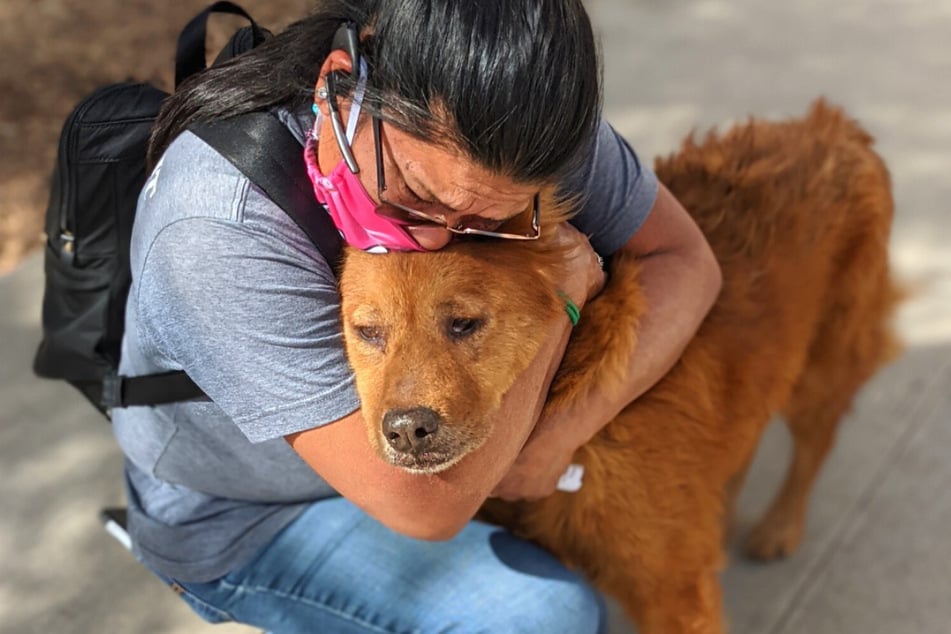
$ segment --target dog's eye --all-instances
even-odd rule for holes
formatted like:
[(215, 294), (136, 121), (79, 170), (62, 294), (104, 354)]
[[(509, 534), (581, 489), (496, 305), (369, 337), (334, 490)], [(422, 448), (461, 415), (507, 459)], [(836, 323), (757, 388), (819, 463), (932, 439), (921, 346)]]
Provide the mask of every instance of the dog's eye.
[(482, 320), (473, 318), (455, 318), (450, 321), (448, 329), (448, 333), (452, 338), (459, 339), (470, 336), (480, 328), (482, 324)]
[(355, 329), (360, 338), (364, 341), (373, 345), (382, 345), (384, 339), (382, 327), (374, 326), (356, 326)]

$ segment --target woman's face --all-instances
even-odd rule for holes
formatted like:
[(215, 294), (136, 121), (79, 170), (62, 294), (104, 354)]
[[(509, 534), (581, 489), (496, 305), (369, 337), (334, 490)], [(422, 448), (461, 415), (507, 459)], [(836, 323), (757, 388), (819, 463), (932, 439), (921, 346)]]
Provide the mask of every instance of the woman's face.
[[(381, 127), (381, 155), (377, 158), (370, 116), (361, 116), (351, 147), (360, 171), (358, 175), (366, 191), (376, 203), (380, 203), (376, 164), (379, 159), (384, 167), (387, 201), (422, 212), (443, 221), (448, 225), (494, 230), (506, 221), (523, 215), (530, 216), (539, 186), (518, 182), (477, 165), (460, 151), (423, 141), (384, 123)], [(324, 116), (319, 132), (318, 161), (322, 172), (326, 174), (333, 170), (342, 159), (328, 116)], [(451, 240), (452, 234), (441, 226), (408, 226), (409, 231), (423, 249), (434, 250), (442, 248)], [(345, 120), (348, 113), (345, 103), (340, 105)]]

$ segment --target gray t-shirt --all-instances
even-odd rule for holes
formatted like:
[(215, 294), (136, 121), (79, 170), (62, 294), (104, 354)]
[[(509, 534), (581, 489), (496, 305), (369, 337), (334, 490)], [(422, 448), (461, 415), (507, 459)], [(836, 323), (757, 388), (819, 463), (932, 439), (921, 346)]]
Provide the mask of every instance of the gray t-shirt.
[[(295, 223), (230, 164), (196, 136), (185, 132), (171, 144), (141, 192), (131, 245), (132, 284), (127, 309), (120, 372), (135, 375), (183, 369), (212, 400), (150, 407), (130, 407), (113, 411), (113, 430), (126, 456), (130, 533), (137, 556), (153, 569), (179, 580), (199, 582), (215, 579), (242, 565), (312, 501), (336, 494), (286, 443), (282, 437), (329, 423), (359, 409), (359, 402), (345, 357), (339, 320), (339, 301), (332, 269)], [(602, 124), (588, 169), (565, 186), (584, 194), (585, 205), (573, 221), (603, 256), (617, 250), (637, 231), (655, 202), (657, 180), (609, 126)], [(312, 114), (280, 115), (299, 140), (311, 126)]]

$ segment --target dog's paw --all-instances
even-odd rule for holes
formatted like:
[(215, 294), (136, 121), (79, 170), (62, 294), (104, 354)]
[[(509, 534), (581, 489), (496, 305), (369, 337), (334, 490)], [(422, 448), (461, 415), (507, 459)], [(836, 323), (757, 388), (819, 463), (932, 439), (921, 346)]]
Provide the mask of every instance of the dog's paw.
[(747, 557), (762, 561), (770, 561), (786, 557), (794, 553), (800, 545), (804, 533), (803, 523), (794, 519), (782, 518), (766, 515), (747, 537), (744, 550)]

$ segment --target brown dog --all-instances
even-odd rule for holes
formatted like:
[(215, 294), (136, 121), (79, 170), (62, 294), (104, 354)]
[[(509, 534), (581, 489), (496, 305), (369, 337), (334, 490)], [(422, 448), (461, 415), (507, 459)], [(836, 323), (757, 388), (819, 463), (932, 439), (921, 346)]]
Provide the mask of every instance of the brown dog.
[[(724, 285), (717, 303), (676, 366), (654, 388), (630, 405), (573, 459), (585, 467), (584, 485), (578, 493), (557, 493), (539, 502), (510, 505), (495, 501), (486, 506), (487, 514), (549, 549), (569, 565), (582, 570), (598, 588), (618, 599), (645, 634), (723, 631), (718, 573), (721, 567), (724, 524), (764, 427), (775, 414), (783, 414), (795, 440), (795, 454), (781, 493), (748, 539), (748, 552), (765, 560), (792, 553), (801, 540), (809, 491), (835, 436), (835, 428), (862, 384), (899, 350), (888, 320), (900, 296), (889, 275), (887, 249), (893, 206), (887, 169), (871, 148), (872, 138), (839, 111), (819, 101), (805, 119), (776, 123), (754, 121), (697, 144), (689, 138), (678, 154), (656, 163), (657, 174), (693, 215), (713, 247), (723, 271)], [(439, 253), (375, 255), (349, 252), (341, 282), (346, 340), (373, 446), (390, 463), (418, 471), (440, 471), (480, 446), (492, 430), (489, 416), (539, 347), (537, 322), (565, 317), (551, 277), (558, 258), (550, 243), (539, 243), (461, 242)], [(637, 320), (646, 307), (638, 286), (636, 260), (614, 257), (606, 290), (584, 308), (546, 406), (563, 408), (584, 397), (589, 386), (619, 385), (624, 361), (637, 343)], [(426, 433), (422, 449), (388, 442), (384, 430), (394, 417), (409, 418)]]

